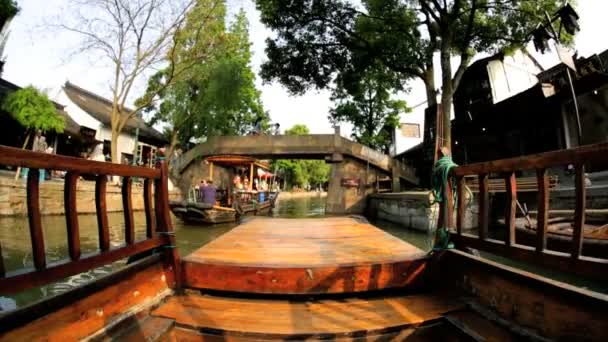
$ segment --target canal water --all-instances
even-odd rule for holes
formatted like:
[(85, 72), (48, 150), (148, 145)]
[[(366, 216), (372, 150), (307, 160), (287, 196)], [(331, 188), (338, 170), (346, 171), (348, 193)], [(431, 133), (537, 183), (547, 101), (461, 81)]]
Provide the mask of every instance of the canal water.
[[(33, 266), (29, 228), (27, 217), (0, 217), (0, 239), (6, 270), (10, 271)], [(0, 297), (0, 311), (22, 306), (40, 299), (60, 293), (82, 284), (89, 282), (123, 266), (127, 261), (123, 260), (110, 265), (79, 274), (49, 285), (25, 291), (17, 295)], [(215, 239), (238, 225), (238, 223), (232, 223), (201, 227), (193, 225), (187, 225), (178, 220), (174, 220), (177, 245), (181, 256), (189, 254), (203, 245)], [(61, 216), (44, 216), (42, 220), (44, 232), (47, 264), (59, 261), (67, 258), (67, 243), (65, 218)], [(291, 218), (325, 217), (325, 197), (310, 197), (279, 200), (272, 214), (274, 217)], [(99, 245), (96, 215), (80, 215), (79, 219), (82, 254), (98, 252)], [(372, 223), (382, 229), (425, 250), (430, 250), (432, 238), (429, 234), (417, 233), (394, 224), (383, 222)], [(109, 213), (109, 218), (111, 244), (114, 249), (124, 244), (124, 221), (122, 213)], [(145, 217), (141, 211), (134, 214), (136, 241), (143, 240), (145, 236)]]

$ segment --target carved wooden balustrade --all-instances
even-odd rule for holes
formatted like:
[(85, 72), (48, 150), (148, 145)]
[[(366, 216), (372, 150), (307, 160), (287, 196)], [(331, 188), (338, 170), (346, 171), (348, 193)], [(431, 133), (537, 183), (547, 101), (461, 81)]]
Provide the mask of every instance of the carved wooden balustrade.
[[(168, 175), (167, 166), (164, 161), (159, 162), (156, 169), (94, 161), (64, 156), (40, 153), (8, 147), (0, 146), (0, 165), (29, 168), (27, 179), (27, 206), (34, 268), (7, 272), (2, 257), (2, 248), (0, 244), (0, 294), (13, 293), (52, 282), (144, 252), (163, 246), (163, 262), (174, 278), (169, 280), (171, 285), (178, 286), (180, 282), (179, 275), (179, 259), (175, 245), (168, 203)], [(65, 171), (64, 195), (65, 215), (67, 230), (68, 259), (50, 264), (46, 261), (45, 250), (45, 242), (39, 204), (39, 169)], [(77, 196), (77, 183), (82, 175), (95, 176), (95, 200), (99, 239), (99, 252), (85, 255), (81, 253), (80, 243)], [(125, 226), (124, 245), (116, 248), (111, 248), (106, 202), (106, 189), (109, 176), (122, 176), (122, 200)], [(146, 222), (146, 238), (142, 241), (135, 241), (135, 232), (131, 194), (133, 177), (143, 179), (143, 191)], [(9, 226), (1, 229), (11, 229)]]
[[(581, 253), (583, 248), (583, 229), (585, 221), (586, 201), (585, 167), (599, 170), (608, 168), (608, 143), (602, 143), (565, 150), (555, 151), (515, 158), (473, 164), (452, 168), (451, 173), (456, 179), (457, 203), (454, 207), (452, 195), (441, 207), (440, 221), (448, 220), (448, 227), (456, 227), (456, 231), (452, 231), (452, 238), (457, 248), (462, 249), (469, 247), (516, 260), (604, 281), (608, 280), (608, 259), (587, 257)], [(553, 167), (565, 167), (572, 164), (576, 170), (575, 183), (576, 201), (572, 239), (569, 253), (547, 250), (547, 229), (549, 221), (549, 205), (550, 177), (547, 170)], [(535, 170), (538, 195), (538, 209), (536, 241), (533, 247), (516, 243), (516, 228), (517, 192), (516, 171)], [(503, 241), (490, 238), (488, 232), (490, 224), (489, 175), (500, 175), (504, 180), (506, 195), (505, 224), (507, 232)], [(478, 236), (464, 233), (466, 201), (465, 176), (478, 176), (479, 192), (477, 200), (479, 205), (478, 218)], [(447, 187), (447, 196), (453, 192), (453, 184)], [(453, 211), (457, 209), (455, 226)]]

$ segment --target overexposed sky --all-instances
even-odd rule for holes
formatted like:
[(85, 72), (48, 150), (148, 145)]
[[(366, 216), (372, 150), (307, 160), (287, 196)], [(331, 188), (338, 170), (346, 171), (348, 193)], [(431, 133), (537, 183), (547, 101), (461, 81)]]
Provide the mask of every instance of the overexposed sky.
[[(76, 45), (75, 37), (68, 33), (46, 32), (40, 28), (43, 22), (52, 18), (69, 16), (70, 9), (66, 7), (66, 0), (16, 0), (22, 10), (12, 23), (10, 36), (5, 50), (6, 62), (3, 77), (8, 80), (21, 86), (32, 85), (47, 90), (51, 97), (55, 97), (63, 83), (68, 80), (80, 86), (104, 96), (110, 95), (109, 85), (112, 77), (109, 68), (99, 61), (85, 56), (74, 56), (68, 55)], [(263, 84), (259, 76), (257, 81), (265, 108), (269, 111), (272, 121), (280, 123), (283, 130), (297, 123), (307, 124), (312, 133), (333, 133), (327, 117), (331, 104), (328, 91), (311, 91), (303, 96), (292, 97), (279, 83)], [(608, 11), (608, 0), (578, 0), (578, 11), (581, 17), (581, 31), (577, 37), (576, 46), (580, 56), (588, 56), (608, 49), (608, 21), (605, 16)], [(228, 0), (230, 13), (235, 13), (241, 6), (247, 11), (250, 22), (250, 38), (252, 43), (253, 57), (252, 63), (256, 73), (266, 57), (264, 53), (265, 39), (272, 33), (259, 22), (259, 15), (252, 0)], [(412, 82), (412, 91), (405, 97), (410, 105), (415, 105), (425, 100), (424, 88), (421, 82)], [(538, 58), (548, 67), (558, 62), (552, 54)], [(134, 89), (132, 98), (136, 98), (143, 90), (144, 79), (138, 89)]]

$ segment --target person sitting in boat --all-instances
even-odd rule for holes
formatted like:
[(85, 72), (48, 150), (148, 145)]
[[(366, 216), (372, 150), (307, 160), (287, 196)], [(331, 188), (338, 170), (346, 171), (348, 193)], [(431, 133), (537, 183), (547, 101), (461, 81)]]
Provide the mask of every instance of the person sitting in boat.
[(243, 185), (241, 181), (241, 179), (239, 175), (236, 175), (234, 178), (234, 188), (238, 191), (242, 190), (243, 189)]
[(249, 188), (249, 181), (247, 177), (245, 177), (243, 183), (243, 190), (248, 190)]
[(208, 204), (215, 205), (216, 201), (217, 188), (213, 185), (213, 181), (211, 180), (206, 180), (206, 185), (202, 188), (201, 193), (202, 191), (203, 202)]
[(204, 188), (207, 187), (207, 184), (205, 180), (201, 180), (200, 183), (200, 185), (198, 187), (198, 196), (197, 201), (200, 202), (204, 202), (204, 195), (203, 197), (204, 192)]

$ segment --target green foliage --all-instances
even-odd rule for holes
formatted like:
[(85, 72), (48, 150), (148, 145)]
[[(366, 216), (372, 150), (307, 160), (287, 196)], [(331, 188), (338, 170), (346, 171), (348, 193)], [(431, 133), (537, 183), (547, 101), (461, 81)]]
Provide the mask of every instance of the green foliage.
[(336, 90), (335, 88), (332, 100), (337, 104), (330, 112), (329, 118), (333, 123), (348, 122), (354, 126), (352, 136), (357, 142), (387, 153), (392, 143), (393, 131), (399, 124), (400, 115), (409, 111), (405, 101), (392, 99), (393, 89), (399, 89), (400, 85), (394, 80), (393, 76), (386, 68), (376, 67), (362, 74), (354, 73), (345, 73), (338, 77)]
[[(330, 166), (321, 160), (274, 160), (272, 169), (278, 172), (285, 180), (289, 189), (295, 186), (300, 188), (304, 188), (308, 185), (314, 188), (314, 187), (321, 186), (329, 181)], [(285, 131), (285, 135), (306, 135), (310, 134), (308, 127), (302, 124), (297, 124)]]
[[(268, 39), (266, 50), (268, 61), (262, 65), (262, 77), (266, 80), (277, 80), (294, 93), (302, 93), (311, 88), (326, 88), (334, 86), (333, 81), (349, 74), (362, 74), (379, 66), (384, 67), (403, 83), (413, 78), (419, 78), (425, 83), (428, 105), (436, 104), (435, 69), (441, 69), (442, 75), (441, 91), (446, 139), (449, 143), (451, 105), (452, 97), (466, 68), (476, 54), (513, 50), (529, 41), (531, 31), (545, 21), (545, 11), (551, 14), (564, 4), (564, 0), (528, 0), (516, 1), (494, 0), (397, 0), (325, 1), (305, 0), (286, 2), (279, 0), (256, 0), (257, 7), (261, 13), (261, 21), (273, 30), (274, 36)], [(452, 57), (458, 57), (461, 63), (456, 70), (452, 70)], [(440, 54), (440, 65), (436, 66), (433, 58), (436, 52)], [(571, 41), (571, 37), (565, 37), (566, 42)], [(359, 78), (363, 83), (366, 78)]]
[(16, 15), (20, 10), (20, 9), (17, 4), (14, 0), (0, 0), (0, 24), (6, 21), (7, 19), (12, 17)]
[(7, 96), (3, 102), (2, 109), (10, 113), (14, 119), (27, 129), (39, 129), (43, 131), (48, 131), (63, 132), (65, 123), (63, 117), (58, 114), (54, 105), (45, 94), (41, 92), (32, 86), (28, 86), (12, 93)]
[[(150, 78), (147, 94), (159, 94), (158, 101), (145, 109), (152, 117), (151, 123), (161, 122), (169, 125), (179, 143), (184, 144), (194, 138), (201, 138), (220, 135), (242, 135), (252, 130), (255, 121), (259, 116), (269, 121), (260, 99), (260, 93), (255, 86), (255, 75), (251, 69), (251, 55), (247, 20), (244, 10), (239, 12), (227, 31), (224, 19), (226, 12), (224, 0), (200, 0), (188, 15), (186, 27), (179, 32), (176, 38), (180, 42), (175, 52), (177, 56), (174, 63)], [(167, 73), (177, 71), (180, 78), (167, 86), (164, 82)], [(205, 56), (204, 63), (189, 64), (196, 57)], [(144, 103), (146, 95), (140, 101)]]

